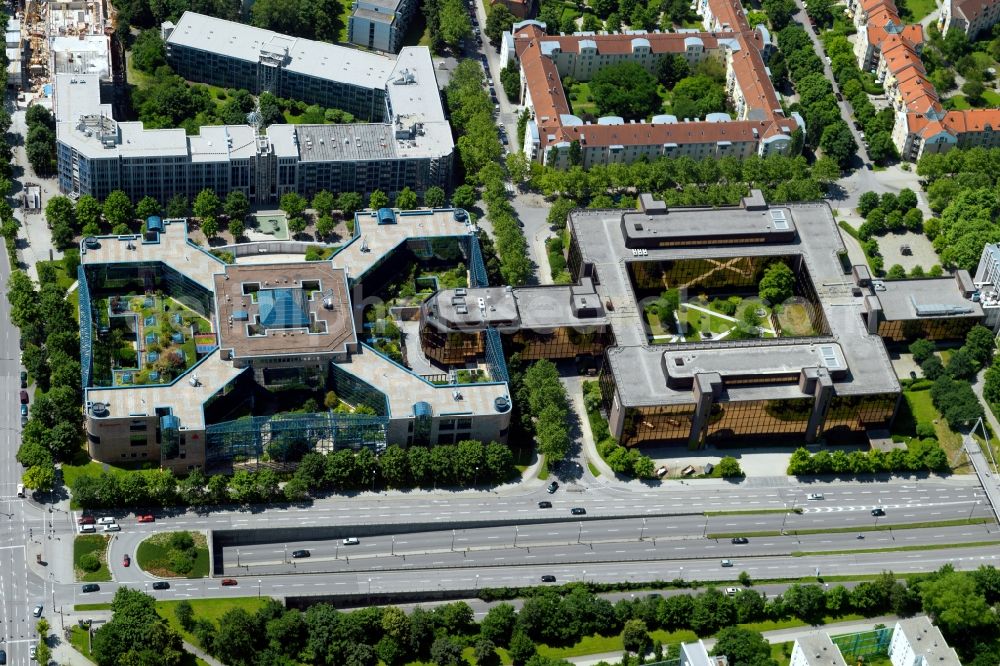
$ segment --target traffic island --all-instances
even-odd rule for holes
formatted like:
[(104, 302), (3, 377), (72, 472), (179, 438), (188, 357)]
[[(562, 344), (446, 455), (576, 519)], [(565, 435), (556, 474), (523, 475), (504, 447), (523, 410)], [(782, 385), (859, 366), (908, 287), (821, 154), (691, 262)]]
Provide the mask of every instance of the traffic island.
[(109, 537), (105, 535), (77, 535), (74, 542), (74, 567), (76, 579), (83, 582), (99, 582), (112, 580), (111, 574), (107, 560), (107, 553)]
[(136, 565), (147, 573), (164, 578), (202, 578), (207, 576), (209, 571), (209, 554), (206, 535), (200, 532), (179, 531), (162, 533), (151, 536), (139, 544), (136, 554)]

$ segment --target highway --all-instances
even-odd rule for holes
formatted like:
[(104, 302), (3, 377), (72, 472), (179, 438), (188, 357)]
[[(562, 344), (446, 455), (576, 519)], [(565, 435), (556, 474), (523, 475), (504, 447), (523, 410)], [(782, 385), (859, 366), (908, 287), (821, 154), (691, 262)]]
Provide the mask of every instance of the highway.
[[(555, 564), (542, 569), (532, 566), (479, 567), (455, 569), (423, 569), (377, 572), (355, 572), (318, 575), (301, 573), (277, 576), (234, 576), (238, 585), (222, 587), (218, 579), (172, 582), (169, 590), (155, 591), (148, 587), (149, 581), (126, 583), (162, 599), (179, 599), (197, 597), (241, 597), (256, 594), (279, 597), (303, 595), (364, 595), (406, 591), (473, 590), (484, 587), (540, 585), (541, 574), (555, 575), (558, 583), (574, 581), (601, 582), (665, 580), (676, 579), (733, 582), (744, 570), (754, 579), (811, 577), (820, 576), (853, 576), (890, 570), (896, 573), (930, 571), (948, 563), (962, 570), (974, 569), (983, 564), (997, 565), (1000, 553), (995, 545), (976, 547), (906, 552), (813, 556), (736, 557), (732, 567), (721, 567), (719, 560), (666, 560), (653, 562), (621, 563)], [(68, 606), (78, 603), (107, 603), (111, 599), (119, 583), (101, 583), (99, 592), (82, 594), (80, 584), (56, 586), (56, 604)]]

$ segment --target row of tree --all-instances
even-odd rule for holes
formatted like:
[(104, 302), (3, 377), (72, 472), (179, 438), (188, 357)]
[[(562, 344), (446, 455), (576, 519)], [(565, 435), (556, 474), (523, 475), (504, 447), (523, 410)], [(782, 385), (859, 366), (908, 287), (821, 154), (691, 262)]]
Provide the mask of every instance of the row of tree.
[[(195, 506), (220, 505), (231, 503), (243, 505), (281, 501), (306, 501), (312, 496), (331, 491), (341, 492), (388, 487), (399, 488), (504, 483), (516, 473), (510, 448), (502, 444), (465, 440), (456, 444), (431, 447), (412, 446), (405, 449), (393, 444), (377, 457), (370, 449), (341, 449), (330, 453), (306, 452), (300, 458), (294, 474), (282, 485), (282, 476), (271, 468), (263, 467), (255, 471), (241, 470), (231, 476), (222, 474), (207, 476), (198, 469), (179, 481), (169, 469), (145, 470), (126, 474), (105, 472), (77, 477), (71, 487), (74, 498), (83, 508), (104, 508), (190, 505)], [(290, 443), (282, 440), (272, 446), (297, 446), (308, 451), (308, 443), (303, 440)], [(26, 444), (21, 447), (25, 455), (40, 455), (44, 449)]]
[(52, 176), (56, 170), (56, 146), (55, 119), (51, 112), (42, 105), (31, 105), (24, 116), (27, 127), (27, 134), (25, 138), (25, 148), (26, 156), (34, 172), (41, 177)]
[(868, 92), (881, 92), (881, 88), (870, 73), (864, 73), (858, 68), (852, 45), (844, 34), (832, 31), (824, 34), (822, 38), (826, 52), (831, 61), (831, 68), (844, 96), (850, 103), (855, 117), (865, 132), (869, 157), (879, 165), (899, 157), (891, 136), (895, 121), (894, 111), (891, 107), (880, 110), (876, 109), (869, 99)]
[(474, 185), (483, 185), (483, 198), (492, 227), (503, 283), (517, 286), (525, 283), (533, 273), (533, 266), (528, 256), (527, 245), (505, 187), (506, 175), (499, 161), (503, 151), (498, 136), (491, 102), (482, 85), (484, 73), (479, 63), (473, 60), (463, 60), (456, 68), (446, 89), (445, 98), (450, 112), (452, 125), (459, 134), (457, 145), (466, 183), (456, 190), (456, 194), (465, 187), (463, 199)]
[(522, 407), (521, 411), (522, 423), (526, 430), (533, 432), (539, 453), (545, 456), (550, 465), (565, 458), (570, 446), (569, 421), (570, 412), (569, 401), (565, 388), (561, 382), (557, 368), (551, 361), (541, 359), (526, 367), (522, 372), (515, 360), (510, 369), (512, 388), (515, 399)]
[(799, 96), (798, 108), (806, 123), (805, 144), (820, 148), (825, 155), (833, 159), (842, 168), (846, 167), (856, 152), (857, 147), (849, 126), (842, 118), (830, 81), (826, 79), (822, 63), (815, 51), (811, 40), (805, 30), (799, 25), (790, 25), (778, 32), (778, 43), (787, 64), (790, 77)]
[(65, 292), (56, 282), (54, 269), (50, 265), (39, 264), (40, 289), (23, 271), (15, 270), (10, 276), (7, 294), (11, 307), (11, 321), (21, 330), (22, 362), (36, 387), (30, 418), (23, 428), (18, 458), (27, 469), (24, 476), (24, 484), (32, 489), (48, 490), (54, 481), (54, 460), (71, 460), (78, 452), (82, 437), (81, 398), (81, 370), (78, 332), (71, 304), (65, 298)]
[(867, 220), (858, 228), (858, 237), (865, 242), (873, 236), (880, 236), (890, 232), (913, 231), (919, 233), (923, 227), (923, 215), (919, 208), (916, 194), (908, 188), (904, 188), (898, 194), (887, 192), (881, 195), (872, 191), (864, 192), (858, 199), (858, 213)]
[(949, 469), (948, 457), (933, 437), (921, 440), (917, 439), (910, 440), (907, 450), (897, 449), (888, 452), (872, 449), (867, 452), (856, 450), (849, 453), (842, 450), (830, 452), (824, 449), (812, 455), (806, 448), (799, 448), (792, 455), (787, 470), (787, 474), (797, 476), (823, 474), (850, 475), (891, 472), (917, 472), (924, 471), (943, 472)]
[(583, 385), (583, 393), (584, 405), (599, 454), (616, 473), (643, 478), (652, 478), (655, 472), (655, 464), (652, 459), (641, 454), (637, 448), (622, 447), (611, 434), (608, 422), (601, 412), (603, 401), (598, 381), (585, 381)]

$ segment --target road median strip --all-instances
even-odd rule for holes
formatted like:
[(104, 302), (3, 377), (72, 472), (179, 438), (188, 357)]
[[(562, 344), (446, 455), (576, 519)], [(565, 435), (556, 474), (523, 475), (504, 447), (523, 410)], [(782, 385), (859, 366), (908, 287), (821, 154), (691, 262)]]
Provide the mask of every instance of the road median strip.
[(778, 530), (772, 530), (753, 532), (740, 532), (708, 533), (706, 538), (715, 539), (721, 539), (739, 537), (756, 537), (797, 536), (819, 534), (875, 532), (898, 530), (920, 529), (990, 524), (995, 522), (989, 517), (977, 517), (970, 519), (958, 519), (942, 521), (876, 525), (866, 525), (853, 527), (789, 529), (784, 531)]
[(995, 546), (1000, 544), (1000, 540), (995, 541), (987, 541), (960, 543), (912, 545), (867, 549), (836, 550), (830, 551), (796, 551), (790, 554), (794, 557), (862, 554), (873, 553), (908, 551), (919, 551), (964, 548), (974, 548), (986, 546)]

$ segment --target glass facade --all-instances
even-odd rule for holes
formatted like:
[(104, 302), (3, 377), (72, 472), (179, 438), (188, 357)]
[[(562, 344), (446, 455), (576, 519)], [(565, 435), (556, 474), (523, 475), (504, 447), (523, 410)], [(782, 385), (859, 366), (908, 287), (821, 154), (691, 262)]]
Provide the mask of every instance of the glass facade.
[(466, 333), (444, 333), (432, 326), (423, 324), (420, 329), (421, 348), (427, 357), (443, 365), (462, 365), (474, 361), (482, 356), (485, 350), (484, 334), (480, 332)]
[(614, 337), (610, 327), (603, 327), (587, 329), (575, 327), (563, 327), (544, 331), (521, 330), (510, 336), (505, 336), (506, 347), (511, 353), (516, 352), (521, 354), (522, 361), (536, 360), (544, 358), (555, 359), (575, 358), (582, 355), (600, 356), (607, 347), (614, 344)]
[(897, 393), (850, 396), (835, 396), (831, 401), (822, 430), (822, 437), (832, 438), (860, 433), (868, 429), (882, 429), (890, 426), (900, 397)]
[(721, 290), (756, 289), (765, 269), (774, 262), (784, 260), (796, 273), (800, 263), (800, 257), (751, 256), (747, 257), (682, 259), (673, 261), (637, 261), (627, 262), (636, 292), (653, 292), (658, 294), (665, 289), (675, 288), (680, 289)]
[(695, 410), (694, 403), (682, 405), (665, 405), (626, 409), (624, 417), (623, 430), (620, 443), (625, 446), (631, 447), (647, 442), (670, 443), (686, 445), (691, 437)]
[(919, 338), (926, 338), (932, 340), (953, 340), (963, 339), (971, 328), (980, 321), (981, 317), (950, 317), (946, 318), (932, 318), (909, 320), (897, 320), (893, 321), (879, 320), (878, 335), (888, 342), (910, 342)]
[(707, 442), (754, 436), (805, 438), (809, 419), (813, 404), (813, 398), (796, 398), (790, 399), (714, 403), (711, 410), (706, 437)]

